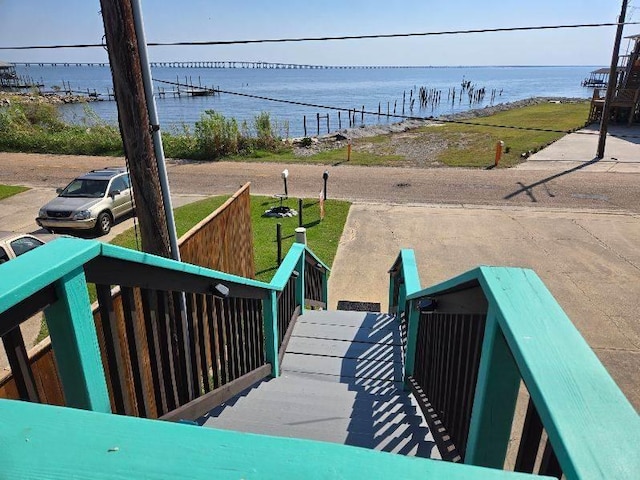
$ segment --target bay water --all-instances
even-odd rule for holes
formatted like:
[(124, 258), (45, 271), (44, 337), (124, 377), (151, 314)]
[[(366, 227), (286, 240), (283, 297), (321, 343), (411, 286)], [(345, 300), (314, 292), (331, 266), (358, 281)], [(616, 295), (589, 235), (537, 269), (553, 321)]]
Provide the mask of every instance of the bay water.
[[(492, 67), (452, 67), (320, 69), (188, 68), (160, 67), (151, 69), (154, 80), (179, 83), (184, 93), (184, 84), (215, 88), (234, 93), (211, 96), (174, 96), (170, 92), (176, 88), (170, 84), (155, 82), (155, 92), (166, 91), (164, 98), (156, 97), (161, 126), (164, 131), (181, 131), (186, 127), (192, 129), (205, 110), (213, 110), (237, 121), (251, 123), (257, 114), (268, 111), (277, 124), (282, 137), (299, 137), (304, 135), (303, 119), (306, 115), (307, 135), (317, 134), (317, 114), (329, 117), (329, 131), (339, 130), (337, 109), (344, 109), (341, 113), (341, 128), (349, 127), (347, 109), (357, 109), (357, 126), (362, 124), (361, 109), (368, 113), (364, 117), (364, 125), (401, 121), (386, 112), (401, 114), (404, 94), (406, 116), (425, 117), (456, 113), (470, 109), (536, 97), (590, 98), (592, 92), (580, 84), (596, 66), (497, 66)], [(17, 66), (18, 74), (27, 76), (44, 85), (45, 92), (66, 85), (78, 92), (94, 91), (106, 101), (91, 102), (88, 106), (102, 121), (117, 124), (116, 103), (106, 100), (108, 91), (113, 91), (109, 66)], [(452, 88), (459, 96), (463, 80), (471, 83), (475, 89), (486, 89), (482, 102), (470, 102), (467, 94), (453, 102), (448, 98)], [(409, 108), (409, 96), (415, 98), (421, 86), (428, 90), (440, 91), (440, 102), (421, 108), (417, 99), (411, 112)], [(80, 124), (86, 116), (87, 104), (68, 104), (60, 107), (64, 119)], [(327, 133), (326, 117), (320, 121), (320, 133)], [(263, 97), (287, 102), (278, 102), (254, 97)], [(377, 116), (379, 108), (383, 116)]]

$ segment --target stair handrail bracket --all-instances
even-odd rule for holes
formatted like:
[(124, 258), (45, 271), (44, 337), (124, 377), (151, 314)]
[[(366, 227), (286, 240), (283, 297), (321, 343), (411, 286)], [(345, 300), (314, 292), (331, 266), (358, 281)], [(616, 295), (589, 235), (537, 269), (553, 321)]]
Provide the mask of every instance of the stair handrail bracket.
[[(529, 391), (529, 406), (516, 462), (516, 471), (532, 472), (543, 428), (549, 436), (538, 472), (574, 479), (609, 478), (635, 478), (640, 470), (640, 418), (589, 346), (541, 280), (532, 269), (481, 266), (445, 282), (405, 295), (409, 321), (405, 365), (405, 382), (425, 398), (432, 411), (438, 411), (446, 429), (460, 437), (452, 439), (465, 463), (480, 466), (503, 469), (521, 381)], [(414, 375), (429, 384), (430, 373), (416, 370), (444, 365), (445, 377), (432, 385), (420, 385)], [(460, 390), (468, 392), (468, 418), (462, 418), (454, 412), (442, 412), (443, 408), (464, 408), (466, 399), (461, 397)], [(460, 371), (466, 371), (465, 381), (473, 380), (472, 389), (457, 383)], [(473, 356), (473, 335), (478, 343), (476, 365), (469, 358)], [(434, 342), (444, 338), (444, 345), (435, 349), (423, 342)], [(397, 271), (407, 256), (401, 255), (391, 271)], [(463, 358), (462, 366), (446, 365), (456, 358)], [(394, 277), (392, 273), (390, 291), (391, 299)]]

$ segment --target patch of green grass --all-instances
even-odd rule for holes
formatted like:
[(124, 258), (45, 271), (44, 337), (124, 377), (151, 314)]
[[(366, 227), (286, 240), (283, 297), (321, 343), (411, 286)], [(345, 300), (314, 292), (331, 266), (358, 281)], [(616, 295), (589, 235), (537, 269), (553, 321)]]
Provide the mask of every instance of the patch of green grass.
[[(254, 243), (254, 256), (256, 268), (256, 279), (269, 282), (277, 268), (276, 262), (277, 256), (276, 223), (282, 224), (283, 244), (282, 248), (283, 258), (294, 241), (295, 230), (298, 226), (298, 217), (276, 219), (262, 216), (266, 209), (279, 204), (278, 200), (271, 197), (261, 196), (251, 196), (251, 214)], [(320, 221), (320, 211), (318, 199), (303, 199), (303, 226), (307, 228), (307, 238), (309, 246), (319, 258), (329, 266), (332, 265), (350, 206), (349, 202), (330, 200), (325, 201), (325, 219)], [(216, 196), (186, 205), (175, 209), (176, 228), (179, 236), (185, 233), (226, 201), (229, 196)], [(111, 243), (128, 248), (136, 249), (135, 233), (133, 228), (115, 237)], [(298, 210), (298, 200), (292, 198), (284, 201), (284, 204)]]
[[(522, 161), (521, 154), (530, 151), (536, 151), (564, 136), (564, 133), (560, 133), (500, 128), (458, 124), (448, 124), (437, 129), (424, 130), (424, 135), (431, 135), (449, 145), (442, 150), (437, 160), (448, 166), (465, 167), (485, 167), (494, 164), (497, 141), (504, 141), (510, 152), (503, 151), (500, 167), (510, 167)], [(501, 125), (567, 131), (583, 127), (588, 114), (589, 102), (561, 104), (548, 103), (524, 107), (470, 120), (470, 122), (480, 124)]]
[(21, 186), (1, 185), (0, 183), (0, 200), (4, 199), (25, 191), (30, 189), (29, 188)]
[(393, 165), (405, 160), (403, 156), (394, 154), (380, 154), (363, 151), (357, 151), (352, 149), (350, 160), (347, 162), (347, 147), (333, 150), (327, 150), (308, 157), (308, 161), (316, 163), (343, 163), (351, 165), (370, 166), (384, 166)]
[[(278, 219), (263, 217), (264, 211), (273, 206), (277, 205), (277, 200), (270, 197), (252, 197), (251, 213), (254, 242), (254, 255), (256, 267), (256, 279), (269, 282), (277, 268), (276, 261), (277, 254), (276, 223), (282, 224), (282, 252), (284, 257), (295, 239), (295, 230), (298, 226), (299, 217), (283, 218)], [(320, 207), (317, 199), (303, 199), (303, 225), (307, 230), (307, 242), (309, 247), (327, 266), (331, 267), (334, 259), (350, 206), (349, 202), (328, 199), (325, 203), (325, 218), (320, 221)], [(298, 210), (298, 199), (289, 199), (284, 201), (284, 205)]]
[(43, 316), (41, 323), (40, 331), (39, 332), (34, 342), (34, 345), (36, 345), (47, 337), (49, 336), (49, 332), (47, 323)]

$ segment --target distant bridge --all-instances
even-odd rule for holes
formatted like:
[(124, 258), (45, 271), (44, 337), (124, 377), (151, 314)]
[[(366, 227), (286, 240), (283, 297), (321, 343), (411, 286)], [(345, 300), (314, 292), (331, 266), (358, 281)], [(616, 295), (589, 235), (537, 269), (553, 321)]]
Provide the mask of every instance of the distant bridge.
[[(164, 62), (151, 62), (151, 68), (234, 68), (257, 69), (396, 69), (419, 68), (429, 68), (425, 66), (396, 66), (374, 65), (319, 65), (287, 63), (252, 61), (168, 61)], [(52, 62), (48, 63), (38, 62), (21, 62), (13, 65), (30, 67), (33, 66), (74, 67), (104, 67), (110, 64), (103, 62), (94, 63), (90, 62)]]

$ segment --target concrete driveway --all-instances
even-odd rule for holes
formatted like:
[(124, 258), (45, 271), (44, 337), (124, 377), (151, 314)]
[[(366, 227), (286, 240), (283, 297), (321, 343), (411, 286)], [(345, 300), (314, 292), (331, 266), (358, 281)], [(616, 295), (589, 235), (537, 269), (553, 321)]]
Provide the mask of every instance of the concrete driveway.
[(339, 300), (382, 302), (382, 311), (387, 308), (388, 286), (388, 271), (402, 247), (414, 249), (423, 288), (443, 281), (480, 265), (514, 266), (531, 268), (536, 271), (635, 407), (640, 410), (640, 324), (637, 317), (640, 304), (640, 253), (637, 242), (640, 237), (640, 218), (637, 214), (609, 211), (500, 207), (452, 207), (432, 205), (401, 205), (356, 203), (352, 207), (342, 236), (329, 283), (330, 306), (334, 308)]

